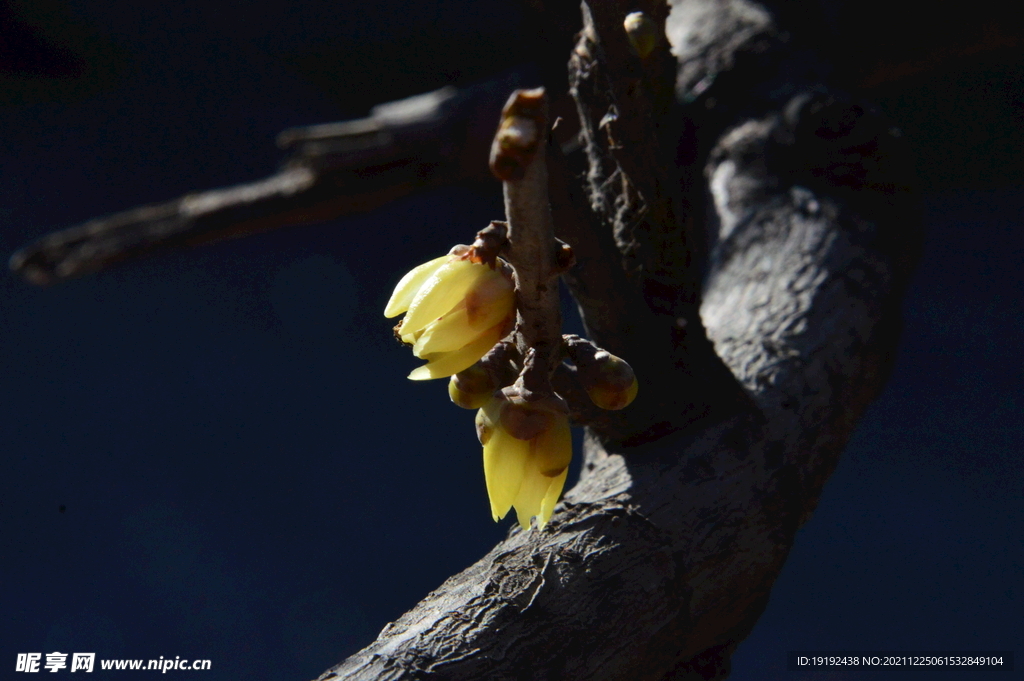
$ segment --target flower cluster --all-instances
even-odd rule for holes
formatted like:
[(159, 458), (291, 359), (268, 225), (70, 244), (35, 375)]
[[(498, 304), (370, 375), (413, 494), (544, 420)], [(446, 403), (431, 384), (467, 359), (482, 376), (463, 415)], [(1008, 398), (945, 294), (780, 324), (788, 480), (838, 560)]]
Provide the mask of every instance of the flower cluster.
[(415, 356), (427, 360), (427, 364), (414, 370), (409, 376), (413, 381), (448, 377), (471, 366), (510, 331), (514, 320), (514, 290), (511, 278), (500, 260), (494, 267), (474, 262), (469, 258), (469, 247), (457, 246), (447, 255), (430, 261), (413, 269), (401, 279), (385, 308), (385, 316), (390, 318), (405, 313), (405, 317), (396, 328), (396, 335), (405, 343), (411, 345)]
[[(497, 257), (497, 248), (483, 237), (495, 236), (481, 231), (475, 246), (457, 246), (447, 255), (416, 267), (401, 279), (385, 309), (385, 317), (405, 316), (395, 329), (396, 336), (411, 347), (416, 356), (428, 362), (408, 375), (413, 381), (451, 376), (448, 389), (452, 402), (467, 409), (477, 409), (476, 428), (483, 451), (485, 480), (493, 518), (498, 522), (514, 507), (520, 526), (527, 530), (535, 516), (541, 529), (545, 527), (562, 492), (572, 454), (572, 446), (567, 403), (550, 388), (548, 372), (534, 363), (534, 348), (525, 357), (505, 358), (503, 352), (517, 353), (514, 342), (495, 346), (512, 331), (517, 309), (511, 268)], [(577, 336), (562, 336), (562, 349), (577, 367), (577, 377), (593, 403), (603, 409), (622, 409), (634, 400), (638, 383), (628, 363)], [(538, 368), (542, 374), (540, 391), (525, 389), (524, 376), (531, 375), (530, 383), (536, 385)], [(509, 369), (521, 374), (514, 386), (501, 388), (511, 382)]]

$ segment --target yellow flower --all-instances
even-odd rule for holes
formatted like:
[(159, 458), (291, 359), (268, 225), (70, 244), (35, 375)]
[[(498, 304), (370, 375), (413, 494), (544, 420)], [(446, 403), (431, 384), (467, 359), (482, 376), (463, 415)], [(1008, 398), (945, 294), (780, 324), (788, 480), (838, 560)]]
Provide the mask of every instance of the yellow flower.
[(572, 454), (571, 434), (567, 415), (558, 410), (540, 406), (512, 404), (502, 399), (491, 399), (477, 414), (477, 430), (483, 449), (485, 479), (493, 518), (497, 521), (504, 517), (511, 507), (515, 507), (519, 524), (524, 529), (529, 529), (531, 517), (537, 516), (540, 530), (546, 525), (562, 492)]
[(412, 381), (448, 377), (469, 367), (485, 354), (510, 331), (514, 317), (514, 287), (500, 260), (496, 268), (473, 262), (466, 257), (468, 247), (456, 247), (451, 253), (414, 268), (402, 278), (388, 302), (384, 315), (389, 318), (406, 313), (396, 332), (403, 342), (412, 345), (414, 356), (427, 360), (427, 364), (414, 370), (409, 376)]

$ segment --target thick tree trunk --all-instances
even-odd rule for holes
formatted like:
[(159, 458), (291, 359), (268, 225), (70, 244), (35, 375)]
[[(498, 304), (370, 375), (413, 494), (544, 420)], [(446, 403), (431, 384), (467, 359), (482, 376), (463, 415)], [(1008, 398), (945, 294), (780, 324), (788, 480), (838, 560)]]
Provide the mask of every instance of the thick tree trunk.
[(569, 68), (585, 154), (553, 167), (585, 176), (583, 190), (552, 181), (556, 228), (580, 255), (580, 266), (568, 276), (593, 340), (633, 363), (642, 386), (635, 406), (588, 428), (582, 478), (559, 505), (547, 530), (523, 532), (517, 528), (478, 563), (449, 580), (382, 633), (373, 644), (320, 677), (325, 679), (722, 679), (728, 675), (730, 654), (758, 620), (800, 525), (808, 518), (859, 416), (884, 383), (898, 339), (899, 301), (919, 246), (918, 219), (897, 131), (824, 78), (828, 65), (779, 25), (779, 12), (741, 0), (685, 0), (642, 8), (667, 31), (668, 38), (644, 61), (631, 52), (621, 21), (635, 6), (613, 1), (583, 3), (584, 25)]

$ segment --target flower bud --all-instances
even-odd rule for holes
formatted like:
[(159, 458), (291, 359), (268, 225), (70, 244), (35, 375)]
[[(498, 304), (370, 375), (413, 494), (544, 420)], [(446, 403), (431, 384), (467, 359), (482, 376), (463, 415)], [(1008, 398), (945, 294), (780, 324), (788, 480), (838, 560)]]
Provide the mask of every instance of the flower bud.
[(449, 395), (453, 403), (465, 409), (477, 409), (481, 407), (491, 398), (492, 394), (497, 387), (486, 368), (478, 362), (472, 366), (452, 376), (448, 387)]
[(626, 16), (623, 24), (629, 42), (634, 51), (643, 60), (651, 54), (657, 45), (658, 39), (658, 28), (654, 21), (642, 12), (633, 12)]
[(593, 363), (585, 373), (581, 373), (585, 388), (592, 402), (598, 407), (608, 410), (620, 410), (632, 403), (638, 393), (638, 382), (631, 367), (622, 359), (602, 350), (595, 354)]
[(536, 151), (546, 138), (547, 133), (546, 104), (546, 95), (543, 88), (531, 90), (515, 90), (504, 106), (498, 130), (492, 142), (489, 164), (492, 173), (501, 181), (514, 181), (521, 180)]
[(497, 426), (500, 413), (501, 401), (497, 399), (492, 399), (485, 403), (478, 411), (475, 418), (475, 423), (478, 440), (481, 444), (486, 446), (492, 437)]

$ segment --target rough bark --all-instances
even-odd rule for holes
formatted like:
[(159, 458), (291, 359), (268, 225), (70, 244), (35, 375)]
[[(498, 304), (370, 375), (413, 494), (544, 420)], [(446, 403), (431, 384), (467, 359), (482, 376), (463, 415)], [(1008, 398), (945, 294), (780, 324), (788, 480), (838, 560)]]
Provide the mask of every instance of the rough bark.
[[(564, 167), (584, 169), (584, 191), (569, 186), (553, 192), (557, 231), (582, 257), (581, 268), (568, 276), (593, 339), (634, 364), (644, 396), (622, 418), (588, 428), (582, 479), (564, 498), (545, 532), (516, 529), (477, 564), (454, 576), (383, 632), (373, 644), (320, 677), (326, 679), (720, 679), (728, 676), (730, 654), (756, 623), (801, 523), (808, 518), (858, 418), (885, 380), (899, 335), (899, 302), (919, 242), (915, 204), (897, 130), (825, 78), (828, 65), (779, 26), (776, 12), (742, 0), (686, 0), (674, 4), (666, 26), (677, 68), (666, 99), (661, 66), (670, 46), (643, 62), (629, 52), (620, 24), (632, 6), (612, 1), (583, 4), (584, 26), (570, 65), (570, 83), (579, 113), (585, 159), (565, 158)], [(643, 9), (662, 22), (666, 12), (653, 3)]]

